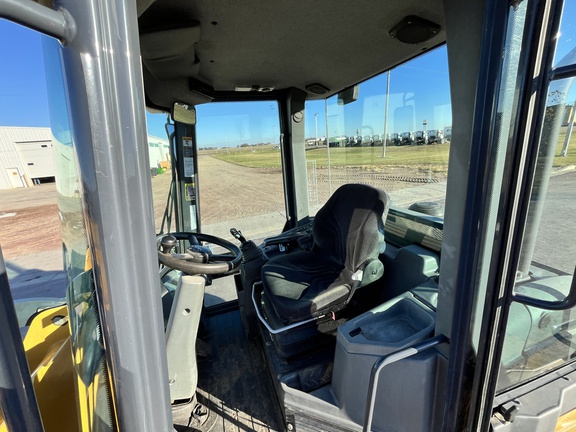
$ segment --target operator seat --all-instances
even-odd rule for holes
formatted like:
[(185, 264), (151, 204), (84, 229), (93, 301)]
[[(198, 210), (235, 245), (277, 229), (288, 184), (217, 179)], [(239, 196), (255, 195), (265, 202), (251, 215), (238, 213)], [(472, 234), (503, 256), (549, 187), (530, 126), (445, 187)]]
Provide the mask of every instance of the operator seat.
[(317, 213), (312, 223), (313, 243), (312, 250), (300, 250), (273, 258), (262, 267), (262, 281), (265, 298), (283, 325), (287, 325), (334, 313), (346, 307), (356, 289), (375, 281), (383, 275), (384, 269), (379, 257), (385, 246), (383, 228), (389, 205), (389, 196), (383, 191), (364, 184), (347, 184), (338, 188), (322, 208)]

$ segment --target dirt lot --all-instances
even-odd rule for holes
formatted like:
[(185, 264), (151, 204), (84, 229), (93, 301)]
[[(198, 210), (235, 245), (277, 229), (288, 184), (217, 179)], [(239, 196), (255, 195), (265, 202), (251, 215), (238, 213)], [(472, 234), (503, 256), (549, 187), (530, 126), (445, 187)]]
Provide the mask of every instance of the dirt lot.
[[(279, 170), (247, 168), (218, 160), (208, 155), (202, 155), (199, 159), (199, 167), (201, 190), (200, 201), (203, 226), (230, 220), (237, 220), (257, 215), (284, 212), (284, 202), (282, 178)], [(59, 216), (57, 206), (55, 184), (46, 184), (29, 188), (6, 190), (0, 190), (0, 243), (5, 259), (61, 248)], [(396, 190), (415, 186), (420, 182), (437, 181), (444, 179), (432, 178), (426, 173), (422, 173), (415, 178), (413, 173), (409, 174), (403, 168), (388, 168), (385, 173), (340, 168), (332, 169), (330, 173), (325, 169), (309, 170), (308, 180), (312, 207), (325, 201), (331, 192), (341, 184), (351, 181), (373, 184), (390, 192)], [(170, 186), (171, 174), (167, 172), (152, 179), (156, 226), (160, 226)], [(331, 187), (327, 180), (331, 178)]]
[(55, 184), (45, 184), (29, 188), (5, 190), (0, 190), (0, 243), (5, 260), (14, 257), (61, 248), (60, 229)]

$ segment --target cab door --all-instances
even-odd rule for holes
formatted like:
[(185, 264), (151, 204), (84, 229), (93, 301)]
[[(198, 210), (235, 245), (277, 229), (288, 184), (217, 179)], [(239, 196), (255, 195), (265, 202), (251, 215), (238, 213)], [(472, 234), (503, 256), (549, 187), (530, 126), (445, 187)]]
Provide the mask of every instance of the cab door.
[[(526, 0), (503, 6), (492, 2), (493, 12), (486, 15), (487, 22), (502, 33), (492, 30), (492, 40), (483, 40), (482, 57), (486, 73), (480, 77), (474, 132), (464, 232), (469, 234), (468, 255), (461, 258), (458, 278), (460, 290), (456, 297), (452, 325), (450, 366), (444, 422), (444, 430), (563, 430), (563, 416), (576, 408), (576, 369), (573, 336), (576, 322), (574, 269), (576, 262), (576, 172), (571, 161), (576, 151), (567, 118), (574, 104), (576, 90), (572, 85), (576, 72), (576, 42), (572, 21), (576, 13), (575, 2)], [(463, 288), (467, 283), (476, 289), (467, 291)]]

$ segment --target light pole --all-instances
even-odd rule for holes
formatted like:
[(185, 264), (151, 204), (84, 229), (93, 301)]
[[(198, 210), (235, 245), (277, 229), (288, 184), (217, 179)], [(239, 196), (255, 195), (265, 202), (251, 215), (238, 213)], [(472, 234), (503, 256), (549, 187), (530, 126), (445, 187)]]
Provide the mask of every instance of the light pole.
[(385, 106), (384, 127), (383, 146), (382, 155), (383, 159), (386, 155), (386, 149), (388, 133), (388, 106), (389, 102), (390, 84), (390, 76), (391, 70), (389, 70), (387, 74), (387, 84), (386, 93)]
[(314, 114), (315, 118), (315, 134), (316, 144), (318, 144), (318, 113), (316, 113)]
[(574, 122), (575, 121), (576, 109), (576, 101), (574, 101), (572, 106), (570, 116), (569, 114), (569, 119), (564, 145), (563, 143), (563, 148), (560, 156), (565, 157), (567, 156), (568, 147), (570, 139), (572, 134)]
[(328, 108), (328, 103), (325, 102), (325, 130), (327, 143), (326, 147), (327, 153), (327, 158), (328, 178), (329, 196), (333, 195), (332, 194), (331, 173), (330, 147), (329, 126), (330, 118)]

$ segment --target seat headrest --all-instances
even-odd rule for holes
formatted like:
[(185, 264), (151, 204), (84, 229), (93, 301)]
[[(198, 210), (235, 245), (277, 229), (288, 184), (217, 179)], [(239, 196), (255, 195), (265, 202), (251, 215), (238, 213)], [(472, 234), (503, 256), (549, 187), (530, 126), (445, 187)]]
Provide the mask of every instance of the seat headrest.
[(313, 226), (314, 241), (317, 248), (330, 255), (337, 261), (353, 272), (368, 259), (377, 257), (384, 244), (383, 226), (389, 207), (389, 198), (386, 192), (368, 185), (360, 184), (346, 184), (337, 189), (322, 208), (317, 213), (314, 219)]

